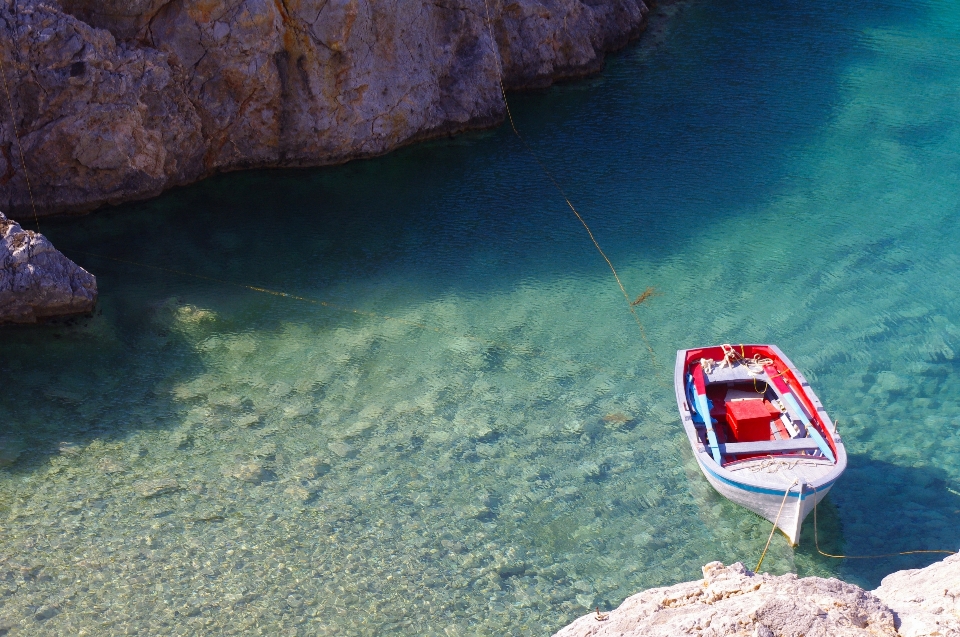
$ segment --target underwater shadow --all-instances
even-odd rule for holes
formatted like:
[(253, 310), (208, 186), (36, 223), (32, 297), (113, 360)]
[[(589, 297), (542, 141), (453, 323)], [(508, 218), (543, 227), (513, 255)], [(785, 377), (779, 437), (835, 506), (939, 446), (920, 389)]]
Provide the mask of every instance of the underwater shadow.
[[(202, 374), (206, 366), (197, 348), (197, 335), (184, 332), (232, 328), (220, 318), (173, 296), (143, 306), (120, 294), (103, 297), (93, 315), (52, 321), (43, 325), (6, 327), (0, 335), (0, 373), (14, 380), (15, 390), (4, 392), (0, 400), (0, 469), (15, 475), (47, 468), (53, 458), (76, 459), (93, 444), (109, 459), (108, 447), (136, 432), (181, 426), (196, 401), (174, 399), (173, 388)], [(211, 426), (228, 417), (232, 420), (242, 417), (243, 405), (223, 405), (210, 412)], [(152, 449), (140, 449), (139, 458), (152, 454)], [(181, 445), (190, 444), (187, 435)]]
[[(851, 454), (846, 472), (827, 497), (831, 507), (820, 506), (818, 513), (819, 547), (826, 553), (855, 556), (882, 555), (910, 551), (933, 550), (960, 551), (960, 491), (945, 471), (936, 467), (908, 467), (877, 460), (861, 454)], [(883, 577), (897, 570), (921, 568), (947, 557), (945, 553), (922, 553), (870, 559), (833, 559), (818, 554), (814, 541), (814, 519), (812, 513), (805, 522), (797, 555), (810, 569), (826, 568), (837, 573), (838, 577), (869, 590), (878, 587)]]
[[(466, 297), (513, 290), (531, 280), (550, 282), (575, 275), (608, 276), (607, 270), (567, 208), (509, 132), (503, 128), (405, 148), (384, 157), (321, 169), (258, 171), (222, 175), (147, 201), (120, 206), (83, 217), (45, 220), (42, 229), (63, 252), (98, 275), (103, 316), (93, 318), (77, 333), (49, 327), (20, 328), (0, 334), (0, 368), (18, 383), (5, 429), (41, 432), (52, 440), (66, 431), (81, 439), (165, 426), (170, 420), (149, 413), (175, 413), (180, 405), (168, 403), (170, 369), (185, 377), (202, 374), (205, 364), (194, 346), (207, 336), (171, 336), (150, 317), (167, 302), (201, 309), (217, 306), (228, 323), (211, 331), (275, 330), (289, 317), (290, 301), (191, 275), (273, 289), (362, 309), (388, 308), (391, 313), (451, 295)], [(787, 159), (780, 149), (804, 144), (830, 114), (840, 90), (838, 72), (849, 54), (857, 52), (862, 28), (911, 20), (917, 9), (809, 3), (769, 7), (758, 0), (741, 6), (733, 2), (693, 5), (678, 18), (668, 39), (647, 55), (642, 43), (612, 58), (605, 73), (585, 85), (565, 84), (545, 92), (512, 97), (517, 124), (586, 213), (591, 226), (616, 263), (636, 255), (638, 242), (651, 255), (669, 255), (694, 238), (704, 210), (717, 204), (717, 219), (730, 208), (719, 203), (762, 201), (783, 177)], [(357, 317), (318, 309), (310, 318), (323, 327), (351, 324)], [(816, 65), (804, 62), (804, 46), (837, 54)], [(140, 396), (130, 395), (130, 385), (153, 387)], [(803, 106), (782, 110), (784, 101)], [(783, 19), (783, 6), (796, 12)], [(28, 467), (27, 453), (17, 462)]]
[[(607, 276), (604, 264), (574, 216), (506, 125), (495, 129), (406, 147), (383, 157), (318, 169), (252, 171), (220, 175), (150, 200), (100, 211), (81, 219), (49, 220), (44, 229), (59, 248), (98, 274), (114, 270), (134, 273), (134, 266), (105, 263), (80, 252), (92, 252), (300, 294), (331, 290), (344, 279), (374, 286), (401, 281), (409, 283), (397, 296), (414, 303), (446, 294), (475, 295), (512, 289), (525, 280), (553, 281), (566, 276)], [(732, 215), (747, 214), (795, 182), (796, 153), (814, 142), (840, 102), (844, 68), (857, 56), (867, 55), (860, 34), (871, 28), (909, 23), (920, 15), (920, 8), (813, 2), (755, 2), (692, 3), (672, 18), (669, 37), (645, 51), (645, 39), (612, 57), (602, 75), (578, 84), (562, 84), (545, 91), (511, 96), (516, 124), (584, 215), (606, 252), (620, 265), (638, 257), (669, 257), (696, 239), (705, 227)]]

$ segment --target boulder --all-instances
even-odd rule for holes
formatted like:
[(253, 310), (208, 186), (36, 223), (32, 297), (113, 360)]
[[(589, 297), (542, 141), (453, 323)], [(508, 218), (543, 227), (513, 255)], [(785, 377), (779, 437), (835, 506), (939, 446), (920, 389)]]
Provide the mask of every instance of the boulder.
[(32, 323), (47, 318), (92, 312), (97, 299), (97, 287), (95, 277), (59, 252), (42, 234), (21, 228), (19, 224), (0, 213), (0, 323)]

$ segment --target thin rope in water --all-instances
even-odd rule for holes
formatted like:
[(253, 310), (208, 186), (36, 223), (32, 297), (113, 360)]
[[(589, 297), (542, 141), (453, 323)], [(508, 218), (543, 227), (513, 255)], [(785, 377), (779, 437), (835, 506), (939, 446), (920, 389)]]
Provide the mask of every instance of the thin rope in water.
[(567, 205), (585, 229), (593, 245), (606, 262), (613, 275), (619, 288), (627, 303), (628, 308), (638, 326), (642, 339), (648, 350), (655, 365), (659, 367), (656, 356), (647, 336), (644, 328), (614, 265), (602, 249), (589, 226), (576, 208), (552, 173), (519, 131), (514, 120), (505, 91), (503, 80), (503, 71), (499, 52), (496, 45), (490, 13), (489, 0), (484, 0), (486, 15), (486, 24), (489, 36), (490, 45), (496, 65), (500, 95), (503, 101), (510, 126), (514, 134), (564, 200)]
[[(555, 188), (586, 231), (592, 243), (607, 264), (627, 304), (628, 309), (636, 322), (643, 341), (650, 354), (654, 365), (659, 368), (658, 360), (628, 293), (612, 262), (600, 246), (591, 229), (569, 198), (552, 173), (521, 134), (516, 125), (507, 98), (503, 82), (503, 70), (493, 31), (489, 5), (489, 0), (484, 0), (486, 15), (486, 23), (498, 77), (498, 85), (512, 131)], [(1, 55), (0, 56), (0, 68), (11, 118), (11, 124), (16, 140), (36, 226), (39, 233), (40, 227), (28, 171), (26, 166), (23, 148), (16, 125), (11, 96)], [(167, 269), (169, 271), (234, 285), (240, 285), (250, 290), (307, 301), (319, 303), (326, 306), (337, 307), (328, 303), (244, 284), (237, 284), (208, 277)], [(365, 314), (361, 311), (339, 308), (356, 313)], [(394, 317), (383, 317), (390, 320), (401, 320)], [(128, 261), (135, 265), (149, 265)], [(426, 329), (434, 329), (427, 326), (417, 325)], [(91, 256), (101, 256), (78, 251)]]
[(315, 299), (259, 286), (236, 282), (162, 266), (153, 265), (79, 250), (70, 250), (75, 253), (156, 270), (241, 288), (270, 295), (297, 300), (363, 316), (398, 322), (436, 333), (469, 339), (485, 344), (498, 345), (498, 343), (463, 334), (450, 334), (438, 328), (410, 320), (344, 306), (326, 301)]
[(506, 343), (461, 333), (447, 331), (424, 323), (371, 311), (362, 310), (326, 301), (254, 285), (236, 282), (168, 267), (155, 265), (79, 250), (69, 250), (69, 252), (178, 275), (240, 288), (279, 297), (291, 299), (361, 316), (400, 323), (453, 338), (461, 338), (473, 341), (486, 347), (503, 349), (520, 356), (532, 356), (550, 360), (556, 363), (571, 364), (588, 368), (613, 375), (611, 370), (596, 365), (579, 362), (554, 356), (538, 348), (522, 348)]
[(3, 55), (0, 53), (0, 74), (3, 78), (3, 83), (10, 113), (11, 124), (17, 144), (22, 167), (35, 222), (38, 233), (40, 229), (38, 218), (28, 171), (25, 162), (23, 148), (18, 131), (11, 96), (3, 63)]
[(754, 570), (755, 573), (759, 572), (761, 566), (769, 547), (777, 527), (777, 525), (790, 492), (791, 488), (796, 485), (798, 481), (796, 479), (786, 490), (775, 520), (774, 521), (770, 534), (759, 560), (757, 566)]
[(942, 554), (957, 554), (957, 551), (943, 550), (915, 550), (875, 555), (838, 555), (826, 553), (820, 549), (818, 538), (817, 509), (818, 502), (816, 498), (816, 490), (814, 487), (814, 524), (815, 544), (817, 552), (824, 557), (839, 559), (876, 559), (915, 554), (935, 553)]

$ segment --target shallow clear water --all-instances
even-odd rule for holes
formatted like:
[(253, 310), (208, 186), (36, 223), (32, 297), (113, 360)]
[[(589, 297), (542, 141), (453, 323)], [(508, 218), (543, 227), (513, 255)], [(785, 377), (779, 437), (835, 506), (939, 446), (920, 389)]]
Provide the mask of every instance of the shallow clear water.
[[(653, 285), (659, 293), (637, 308), (655, 356), (651, 357), (607, 268), (572, 215), (505, 129), (407, 148), (384, 158), (324, 170), (235, 173), (120, 209), (40, 224), (58, 247), (97, 274), (102, 296), (97, 316), (67, 324), (0, 331), (0, 446), (0, 630), (12, 634), (547, 634), (594, 607), (610, 608), (640, 589), (695, 578), (707, 560), (756, 564), (770, 525), (717, 496), (698, 473), (675, 415), (669, 371), (676, 348), (716, 342), (776, 342), (800, 365), (839, 424), (851, 456), (849, 469), (818, 513), (822, 549), (853, 554), (960, 547), (960, 295), (960, 223), (960, 6), (945, 2), (750, 2), (690, 4), (592, 79), (512, 98), (518, 124), (578, 205), (633, 296)], [(809, 519), (798, 550), (776, 538), (764, 570), (838, 576), (872, 588), (891, 570), (925, 565), (937, 556), (838, 561), (817, 555)], [(225, 281), (278, 290), (309, 300), (260, 293)], [(155, 270), (103, 257), (163, 266)]]

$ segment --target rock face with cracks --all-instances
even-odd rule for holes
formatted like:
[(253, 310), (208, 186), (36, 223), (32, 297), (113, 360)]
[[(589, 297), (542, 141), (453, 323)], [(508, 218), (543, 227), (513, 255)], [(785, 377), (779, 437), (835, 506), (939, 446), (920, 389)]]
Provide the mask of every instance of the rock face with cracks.
[(63, 255), (41, 234), (24, 229), (0, 212), (0, 323), (33, 323), (40, 319), (58, 316), (85, 313), (93, 310), (97, 297), (96, 278)]
[(839, 580), (814, 577), (800, 578), (793, 574), (778, 576), (751, 573), (740, 562), (730, 566), (715, 561), (703, 567), (703, 580), (648, 590), (626, 599), (620, 607), (605, 615), (590, 614), (580, 618), (556, 633), (554, 637), (724, 637), (960, 637), (960, 556), (953, 556), (924, 569), (897, 572), (884, 579), (880, 588), (872, 593)]
[(39, 214), (82, 211), (105, 204), (146, 197), (218, 172), (243, 168), (320, 165), (380, 154), (412, 141), (494, 124), (505, 116), (497, 74), (501, 64), (506, 88), (543, 87), (557, 79), (598, 71), (606, 51), (623, 46), (643, 28), (647, 9), (642, 0), (411, 0), (64, 0), (62, 4), (32, 0), (0, 0), (0, 53), (12, 94), (13, 114), (4, 106), (0, 120), (0, 204), (15, 215), (25, 212), (30, 199), (15, 136), (19, 135)]
[(923, 637), (927, 636), (960, 637), (960, 555), (954, 555), (923, 569), (906, 570), (893, 573), (882, 580), (881, 586), (872, 592), (896, 614), (898, 625), (898, 634), (902, 637)]

